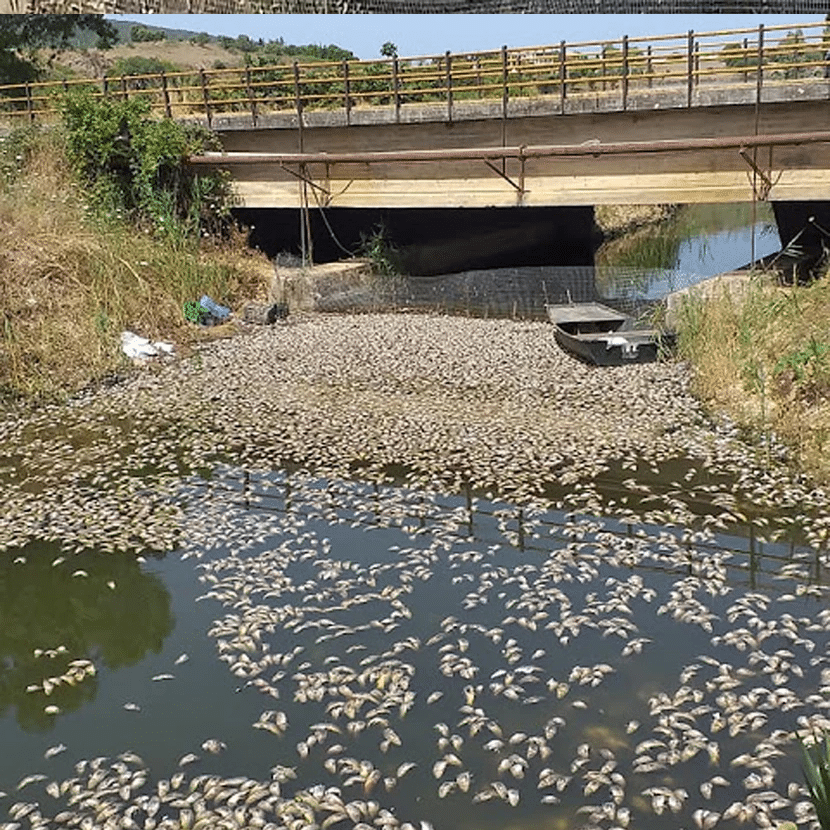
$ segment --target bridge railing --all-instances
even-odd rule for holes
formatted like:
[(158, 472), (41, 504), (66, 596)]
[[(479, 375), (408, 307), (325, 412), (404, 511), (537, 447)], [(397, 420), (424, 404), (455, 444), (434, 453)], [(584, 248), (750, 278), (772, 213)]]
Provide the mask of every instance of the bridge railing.
[(700, 100), (700, 92), (744, 88), (762, 101), (766, 89), (825, 82), (830, 76), (830, 26), (822, 21), (798, 26), (785, 25), (597, 41), (460, 53), (335, 62), (289, 63), (105, 77), (96, 80), (78, 79), (0, 86), (0, 117), (8, 123), (49, 119), (57, 114), (63, 94), (82, 89), (96, 97), (144, 98), (159, 115), (183, 119), (199, 118), (211, 125), (217, 116), (244, 118), (255, 126), (264, 116), (312, 111), (341, 111), (348, 124), (358, 112), (382, 107), (393, 111), (395, 118), (414, 106), (439, 106), (450, 121), (462, 106), (489, 103), (507, 117), (512, 102), (518, 99), (541, 99), (553, 104), (554, 111), (567, 112), (570, 107), (612, 109), (638, 108), (638, 99), (660, 93), (667, 95), (667, 106), (692, 106)]

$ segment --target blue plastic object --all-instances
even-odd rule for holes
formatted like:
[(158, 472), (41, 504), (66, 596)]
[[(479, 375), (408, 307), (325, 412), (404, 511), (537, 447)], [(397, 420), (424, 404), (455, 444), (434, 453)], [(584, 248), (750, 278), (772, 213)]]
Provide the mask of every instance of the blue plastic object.
[(215, 318), (220, 321), (226, 319), (230, 313), (230, 309), (224, 306), (218, 304), (207, 295), (203, 295), (198, 303)]

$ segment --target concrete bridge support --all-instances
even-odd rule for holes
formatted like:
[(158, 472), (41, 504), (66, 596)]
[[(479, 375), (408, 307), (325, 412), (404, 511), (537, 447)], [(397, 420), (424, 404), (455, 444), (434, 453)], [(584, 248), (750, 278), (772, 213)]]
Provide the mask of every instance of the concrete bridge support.
[(791, 242), (811, 253), (813, 259), (817, 258), (825, 247), (830, 249), (830, 201), (795, 201), (779, 202), (773, 201), (772, 205), (783, 249)]

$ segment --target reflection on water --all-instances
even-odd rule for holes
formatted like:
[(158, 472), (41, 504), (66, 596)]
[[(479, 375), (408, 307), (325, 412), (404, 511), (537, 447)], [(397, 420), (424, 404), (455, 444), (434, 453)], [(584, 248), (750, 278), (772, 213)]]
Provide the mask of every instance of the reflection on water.
[(673, 218), (607, 242), (596, 253), (594, 266), (520, 266), (469, 271), (426, 277), (404, 276), (371, 289), (364, 287), (321, 298), (320, 309), (330, 311), (346, 311), (364, 308), (403, 307), (436, 310), (444, 313), (546, 320), (546, 304), (604, 300), (630, 314), (647, 314), (650, 307), (669, 292), (750, 263), (754, 252), (756, 260), (773, 253), (781, 247), (770, 205), (757, 204), (754, 226), (751, 205), (684, 205)]
[[(268, 782), (276, 765), (294, 768), (283, 795), (319, 784), (338, 788), (344, 800), (373, 801), (402, 821), (429, 821), (440, 828), (567, 827), (589, 820), (601, 826), (631, 822), (639, 828), (689, 826), (695, 809), (725, 810), (756, 792), (753, 775), (786, 800), (787, 784), (800, 778), (791, 735), (796, 721), (822, 714), (823, 658), (830, 641), (824, 609), (827, 595), (816, 553), (792, 537), (792, 518), (755, 515), (734, 497), (729, 479), (675, 458), (664, 470), (609, 470), (562, 493), (561, 510), (532, 502), (518, 506), (470, 492), (454, 496), (395, 485), (337, 481), (284, 472), (256, 474), (225, 468), (210, 481), (189, 480), (190, 512), (218, 517), (216, 546), (183, 545), (182, 554), (139, 568), (124, 557), (75, 557), (71, 569), (85, 568), (89, 577), (73, 577), (52, 563), (54, 550), (27, 551), (27, 563), (3, 562), (14, 583), (3, 597), (4, 624), (7, 700), (26, 707), (25, 683), (44, 674), (15, 669), (33, 664), (32, 649), (62, 643), (97, 662), (100, 694), (87, 693), (77, 713), (55, 719), (51, 741), (66, 743), (65, 762), (132, 749), (150, 765), (149, 792), (156, 777), (172, 775), (186, 751), (198, 755), (186, 775), (246, 775)], [(58, 769), (51, 760), (32, 766), (32, 736), (1, 719), (1, 745), (30, 760), (25, 767), (0, 767), (0, 788), (11, 792), (25, 772)], [(656, 807), (665, 787), (686, 790), (676, 814)], [(216, 756), (200, 749), (208, 736), (228, 745)], [(111, 724), (112, 736), (87, 727), (97, 720)], [(767, 807), (764, 816), (786, 818), (785, 807)], [(157, 816), (179, 816), (169, 798)], [(135, 713), (122, 710), (127, 699), (141, 706)], [(203, 601), (195, 602), (197, 572)]]
[(58, 714), (48, 714), (43, 708), (54, 705), (63, 713), (74, 711), (95, 699), (98, 683), (96, 675), (71, 672), (73, 662), (85, 659), (112, 671), (142, 660), (149, 651), (158, 652), (173, 626), (168, 591), (156, 576), (142, 572), (134, 558), (89, 552), (64, 558), (58, 545), (44, 542), (6, 553), (0, 560), (0, 716), (13, 708), (19, 725), (25, 730), (48, 731)]
[(753, 226), (752, 204), (702, 205), (684, 205), (675, 216), (657, 226), (647, 227), (603, 245), (595, 255), (597, 287), (601, 295), (611, 298), (619, 298), (634, 294), (649, 299), (656, 299), (671, 291), (688, 286), (707, 278), (744, 266), (752, 260), (753, 250), (756, 261), (780, 250), (780, 241), (771, 208), (767, 203), (758, 203)]

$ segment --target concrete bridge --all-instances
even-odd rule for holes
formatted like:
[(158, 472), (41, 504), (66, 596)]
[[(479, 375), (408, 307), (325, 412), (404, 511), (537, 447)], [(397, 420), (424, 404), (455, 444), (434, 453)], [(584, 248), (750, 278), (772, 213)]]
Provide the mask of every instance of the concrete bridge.
[[(320, 62), (100, 79), (95, 94), (149, 99), (162, 115), (209, 125), (221, 138), (224, 152), (191, 158), (191, 163), (230, 170), (242, 208), (325, 209), (579, 208), (607, 204), (773, 201), (785, 242), (830, 195), (830, 34), (821, 21), (794, 29), (790, 26), (727, 30), (500, 50), (364, 61)], [(0, 116), (46, 118), (55, 96), (48, 84), (31, 84), (0, 96)]]
[[(395, 59), (384, 66), (385, 97), (349, 94), (348, 75), (340, 71), (305, 97), (302, 77), (295, 77), (293, 111), (212, 114), (211, 126), (220, 133), (226, 153), (192, 160), (195, 164), (220, 164), (231, 171), (242, 203), (248, 207), (298, 207), (304, 190), (312, 205), (335, 207), (528, 207), (639, 203), (825, 200), (830, 192), (830, 73), (827, 62), (830, 38), (819, 23), (795, 33), (784, 27), (590, 43), (423, 59)], [(439, 100), (423, 101), (424, 80), (440, 84)], [(411, 86), (416, 70), (421, 74), (419, 89)], [(325, 108), (316, 106), (329, 92)]]

